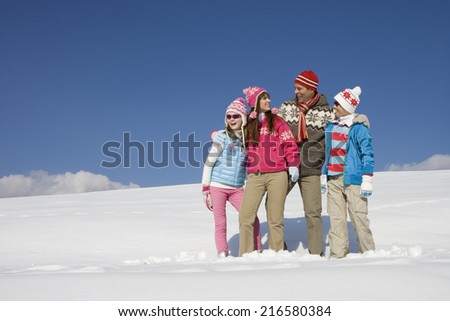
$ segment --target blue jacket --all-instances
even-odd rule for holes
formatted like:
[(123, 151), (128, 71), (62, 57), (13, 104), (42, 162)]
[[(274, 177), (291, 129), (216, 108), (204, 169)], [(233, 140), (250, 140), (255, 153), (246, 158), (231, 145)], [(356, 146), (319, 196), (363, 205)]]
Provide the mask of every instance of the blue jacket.
[(244, 149), (239, 143), (240, 143), (238, 139), (230, 141), (226, 138), (224, 143), (223, 150), (213, 167), (211, 177), (211, 181), (237, 187), (243, 186), (246, 178), (246, 162), (247, 158), (245, 154)]
[[(374, 167), (374, 155), (372, 147), (372, 137), (370, 133), (369, 128), (361, 123), (353, 123), (349, 130), (346, 148), (346, 153), (344, 165), (344, 184), (348, 185), (352, 184), (361, 185), (362, 181), (362, 175), (366, 174), (373, 175)], [(335, 124), (333, 122), (328, 124), (325, 130), (326, 157), (322, 170), (322, 174), (328, 174), (328, 165), (330, 154), (332, 134), (333, 128)]]

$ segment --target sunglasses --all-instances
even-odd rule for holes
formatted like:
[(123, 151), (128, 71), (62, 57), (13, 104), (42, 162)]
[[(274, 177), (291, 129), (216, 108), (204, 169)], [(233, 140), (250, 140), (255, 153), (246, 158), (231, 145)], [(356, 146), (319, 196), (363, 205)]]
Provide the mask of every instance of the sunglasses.
[(340, 106), (340, 104), (336, 101), (334, 101), (334, 106)]
[(241, 118), (241, 115), (239, 114), (235, 114), (231, 115), (227, 115), (226, 118), (229, 119), (237, 119)]

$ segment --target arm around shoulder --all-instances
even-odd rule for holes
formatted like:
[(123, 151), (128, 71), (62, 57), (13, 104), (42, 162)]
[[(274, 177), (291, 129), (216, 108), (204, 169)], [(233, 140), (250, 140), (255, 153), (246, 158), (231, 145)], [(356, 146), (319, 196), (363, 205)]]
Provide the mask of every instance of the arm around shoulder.
[(291, 166), (299, 167), (300, 163), (300, 158), (297, 144), (290, 128), (284, 120), (280, 119), (280, 124), (278, 128), (278, 134), (280, 141), (288, 167), (293, 167)]

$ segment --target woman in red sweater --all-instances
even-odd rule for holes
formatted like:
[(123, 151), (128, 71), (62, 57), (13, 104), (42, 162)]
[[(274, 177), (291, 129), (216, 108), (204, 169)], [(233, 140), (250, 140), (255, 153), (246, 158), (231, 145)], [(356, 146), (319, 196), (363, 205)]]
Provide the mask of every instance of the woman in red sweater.
[(239, 255), (252, 252), (254, 248), (253, 227), (262, 198), (267, 193), (267, 217), (269, 237), (269, 248), (275, 251), (284, 250), (284, 207), (287, 191), (289, 178), (295, 182), (298, 178), (300, 160), (296, 143), (293, 135), (289, 127), (282, 118), (276, 115), (270, 104), (270, 96), (265, 89), (255, 86), (244, 89), (247, 102), (251, 110), (245, 135), (248, 149), (247, 171), (249, 175), (244, 194), (239, 217), (240, 233), (240, 242)]

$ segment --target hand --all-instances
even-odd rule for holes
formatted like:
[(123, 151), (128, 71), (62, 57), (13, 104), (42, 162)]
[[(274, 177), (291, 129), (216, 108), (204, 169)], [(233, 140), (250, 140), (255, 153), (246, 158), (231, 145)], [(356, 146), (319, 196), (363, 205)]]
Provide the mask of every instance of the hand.
[(211, 134), (211, 139), (213, 142), (214, 143), (222, 145), (224, 145), (225, 140), (226, 138), (226, 134), (222, 131), (213, 131)]
[(371, 196), (373, 192), (372, 180), (372, 176), (367, 175), (363, 175), (362, 178), (362, 182), (361, 187), (360, 196), (363, 197), (367, 198)]
[(321, 193), (324, 194), (327, 192), (327, 175), (321, 175), (320, 178), (321, 189)]
[(202, 190), (203, 198), (203, 199), (208, 210), (213, 211), (212, 201), (210, 191), (210, 187), (208, 186), (203, 186)]
[(295, 183), (298, 180), (299, 176), (299, 171), (298, 167), (294, 166), (290, 166), (292, 167), (289, 167), (289, 174), (291, 181)]

